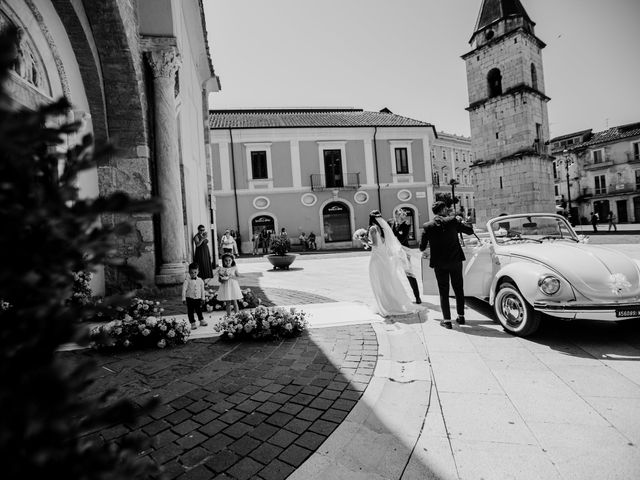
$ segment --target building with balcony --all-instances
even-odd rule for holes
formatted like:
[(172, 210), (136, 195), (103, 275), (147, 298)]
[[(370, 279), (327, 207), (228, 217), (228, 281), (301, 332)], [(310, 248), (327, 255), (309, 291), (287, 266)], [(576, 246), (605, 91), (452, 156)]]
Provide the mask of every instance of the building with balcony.
[(435, 195), (452, 195), (452, 179), (456, 182), (453, 188), (454, 194), (460, 200), (455, 209), (465, 215), (469, 213), (473, 219), (474, 209), (474, 194), (473, 181), (470, 168), (473, 161), (471, 143), (471, 138), (438, 131), (437, 137), (434, 141), (431, 150), (431, 162), (433, 174), (433, 186)]
[(610, 128), (601, 132), (586, 130), (553, 138), (549, 143), (554, 158), (554, 171), (556, 202), (562, 207), (571, 202), (572, 220), (577, 221), (588, 219), (592, 211), (598, 214), (601, 220), (605, 219), (609, 211), (613, 211), (619, 223), (640, 222), (640, 122)]
[(351, 239), (355, 229), (368, 226), (368, 212), (378, 208), (387, 219), (398, 206), (407, 211), (412, 224), (411, 234), (414, 240), (419, 236), (420, 226), (429, 219), (433, 197), (431, 161), (427, 158), (437, 133), (431, 124), (396, 115), (386, 109), (376, 113), (352, 108), (307, 108), (301, 109), (210, 110), (210, 131), (215, 200), (214, 221), (218, 235), (227, 228), (236, 230), (240, 238), (239, 245), (243, 252), (251, 251), (251, 238), (254, 233), (266, 229), (278, 232), (283, 226), (294, 243), (300, 233), (315, 233), (318, 249), (350, 248), (358, 245)]

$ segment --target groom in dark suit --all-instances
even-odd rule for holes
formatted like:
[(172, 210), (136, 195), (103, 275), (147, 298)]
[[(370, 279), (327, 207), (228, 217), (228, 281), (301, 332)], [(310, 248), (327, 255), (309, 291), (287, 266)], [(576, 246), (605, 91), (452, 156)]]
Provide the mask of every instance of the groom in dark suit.
[(458, 239), (458, 233), (473, 234), (473, 228), (462, 221), (460, 216), (447, 216), (448, 209), (445, 203), (441, 201), (436, 201), (431, 209), (435, 215), (434, 219), (424, 224), (422, 237), (419, 248), (425, 258), (430, 258), (430, 267), (434, 269), (437, 282), (443, 319), (439, 324), (448, 329), (452, 328), (449, 298), (449, 281), (455, 294), (456, 302), (457, 318), (456, 322), (461, 325), (465, 324), (464, 311), (465, 304), (464, 296), (462, 266), (465, 259), (464, 253)]

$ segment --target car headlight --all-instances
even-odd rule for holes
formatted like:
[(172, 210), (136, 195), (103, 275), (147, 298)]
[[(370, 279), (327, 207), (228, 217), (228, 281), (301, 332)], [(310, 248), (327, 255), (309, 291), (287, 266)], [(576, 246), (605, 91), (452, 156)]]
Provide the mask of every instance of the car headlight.
[(551, 275), (547, 275), (539, 279), (538, 284), (539, 287), (542, 292), (547, 295), (553, 295), (557, 293), (560, 289), (561, 283), (560, 285), (560, 280), (556, 277)]

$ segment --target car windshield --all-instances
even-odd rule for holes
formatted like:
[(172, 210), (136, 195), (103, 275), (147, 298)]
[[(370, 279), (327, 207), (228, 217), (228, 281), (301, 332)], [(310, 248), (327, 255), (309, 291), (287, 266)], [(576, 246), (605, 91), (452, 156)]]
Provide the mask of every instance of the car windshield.
[(530, 242), (541, 243), (547, 241), (565, 241), (580, 242), (572, 228), (564, 218), (556, 215), (523, 215), (521, 216), (508, 216), (495, 218), (489, 222), (489, 226), (492, 236), (497, 244), (502, 244), (510, 242)]

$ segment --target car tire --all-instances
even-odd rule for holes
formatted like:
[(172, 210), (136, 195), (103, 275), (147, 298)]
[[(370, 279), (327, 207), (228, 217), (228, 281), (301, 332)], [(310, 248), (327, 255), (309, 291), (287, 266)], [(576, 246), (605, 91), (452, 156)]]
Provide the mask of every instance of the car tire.
[(514, 335), (524, 337), (534, 333), (538, 328), (540, 324), (540, 316), (526, 300), (522, 295), (517, 286), (509, 282), (504, 282), (499, 286), (494, 303), (494, 311), (498, 321), (503, 327), (505, 331)]

